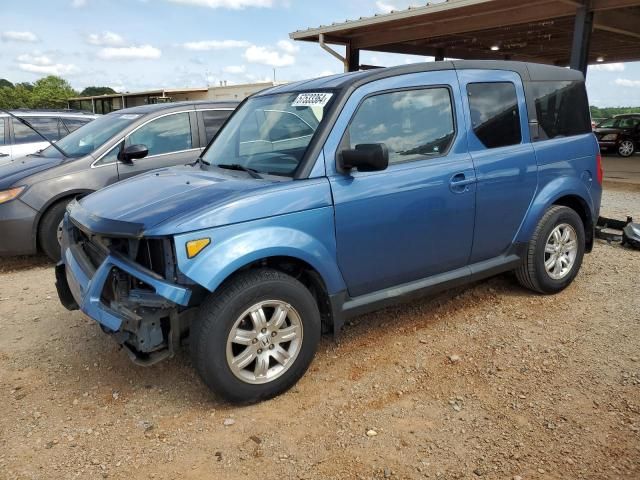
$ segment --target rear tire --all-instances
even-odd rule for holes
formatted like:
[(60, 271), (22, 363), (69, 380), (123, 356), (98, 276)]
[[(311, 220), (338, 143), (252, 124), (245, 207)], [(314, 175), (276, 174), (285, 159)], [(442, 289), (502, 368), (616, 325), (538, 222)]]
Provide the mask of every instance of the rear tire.
[(56, 203), (47, 210), (41, 219), (38, 232), (38, 243), (41, 249), (49, 258), (55, 262), (59, 262), (61, 258), (61, 249), (58, 237), (58, 233), (68, 204), (71, 199), (65, 199)]
[(315, 299), (306, 287), (296, 279), (276, 270), (262, 269), (240, 273), (207, 298), (200, 307), (191, 327), (190, 340), (192, 357), (195, 368), (207, 386), (218, 395), (233, 403), (253, 403), (279, 395), (293, 386), (306, 372), (315, 354), (321, 335), (321, 318)]
[(538, 224), (529, 244), (521, 265), (516, 271), (516, 275), (520, 284), (526, 288), (544, 294), (556, 294), (568, 287), (573, 281), (580, 270), (585, 250), (585, 234), (583, 222), (578, 214), (572, 209), (562, 206), (552, 206), (546, 212)]

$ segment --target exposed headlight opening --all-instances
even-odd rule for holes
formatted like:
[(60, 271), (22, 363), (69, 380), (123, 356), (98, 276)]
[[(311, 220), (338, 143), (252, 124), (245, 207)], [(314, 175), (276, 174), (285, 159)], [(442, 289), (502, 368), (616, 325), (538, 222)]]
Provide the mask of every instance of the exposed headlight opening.
[(6, 190), (0, 192), (0, 204), (2, 204), (12, 200), (16, 198), (26, 189), (25, 185), (20, 187), (16, 187)]

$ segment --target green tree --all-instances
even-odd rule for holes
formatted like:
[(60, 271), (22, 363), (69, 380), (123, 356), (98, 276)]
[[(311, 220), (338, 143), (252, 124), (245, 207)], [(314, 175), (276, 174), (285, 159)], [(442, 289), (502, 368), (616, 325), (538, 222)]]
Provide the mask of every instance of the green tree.
[(91, 86), (86, 88), (81, 92), (80, 91), (80, 96), (96, 96), (109, 94), (113, 94), (118, 93), (110, 87), (105, 87)]
[(602, 108), (591, 106), (591, 114), (592, 118), (610, 118), (616, 115), (631, 113), (640, 113), (640, 107), (606, 107)]
[(11, 82), (3, 78), (1, 79), (0, 80), (0, 88), (5, 87), (13, 88), (15, 86)]
[(32, 93), (32, 103), (31, 108), (66, 108), (68, 99), (78, 95), (77, 93), (70, 85), (67, 81), (59, 77), (51, 75), (38, 80), (34, 83)]
[(18, 84), (13, 87), (0, 87), (0, 108), (6, 109), (29, 108), (33, 107), (32, 91), (22, 84)]

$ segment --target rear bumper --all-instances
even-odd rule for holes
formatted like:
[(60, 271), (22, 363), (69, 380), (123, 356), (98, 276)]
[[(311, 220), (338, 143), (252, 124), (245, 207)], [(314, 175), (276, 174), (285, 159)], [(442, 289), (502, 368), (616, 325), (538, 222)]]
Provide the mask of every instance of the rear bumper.
[[(124, 327), (134, 335), (144, 322), (144, 314), (138, 315), (137, 310), (153, 312), (154, 310), (188, 306), (191, 298), (192, 290), (186, 287), (168, 282), (155, 273), (143, 267), (115, 252), (109, 252), (100, 265), (94, 266), (84, 252), (81, 245), (73, 242), (71, 226), (67, 216), (64, 221), (62, 241), (62, 260), (56, 268), (56, 285), (61, 302), (69, 309), (78, 309), (96, 321), (107, 331), (113, 333), (122, 331)], [(111, 301), (108, 306), (103, 299), (103, 292), (107, 283), (115, 271), (132, 277), (149, 286), (154, 292), (131, 291), (125, 302)]]
[(34, 225), (36, 218), (37, 212), (33, 209), (18, 199), (15, 199), (0, 205), (0, 247), (0, 256), (27, 255), (36, 253), (36, 244), (34, 236)]

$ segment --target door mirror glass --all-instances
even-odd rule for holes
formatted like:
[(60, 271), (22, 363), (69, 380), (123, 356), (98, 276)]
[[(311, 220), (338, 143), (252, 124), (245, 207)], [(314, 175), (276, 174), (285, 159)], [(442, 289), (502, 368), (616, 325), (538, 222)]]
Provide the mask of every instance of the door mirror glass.
[(134, 159), (141, 159), (147, 156), (149, 152), (147, 146), (140, 144), (135, 145), (131, 145), (127, 147), (118, 155), (118, 159), (122, 162), (126, 164), (132, 164)]
[(386, 144), (359, 144), (353, 149), (345, 149), (340, 152), (340, 160), (342, 169), (348, 171), (355, 168), (359, 171), (364, 172), (382, 171), (387, 169), (389, 164), (389, 153)]

